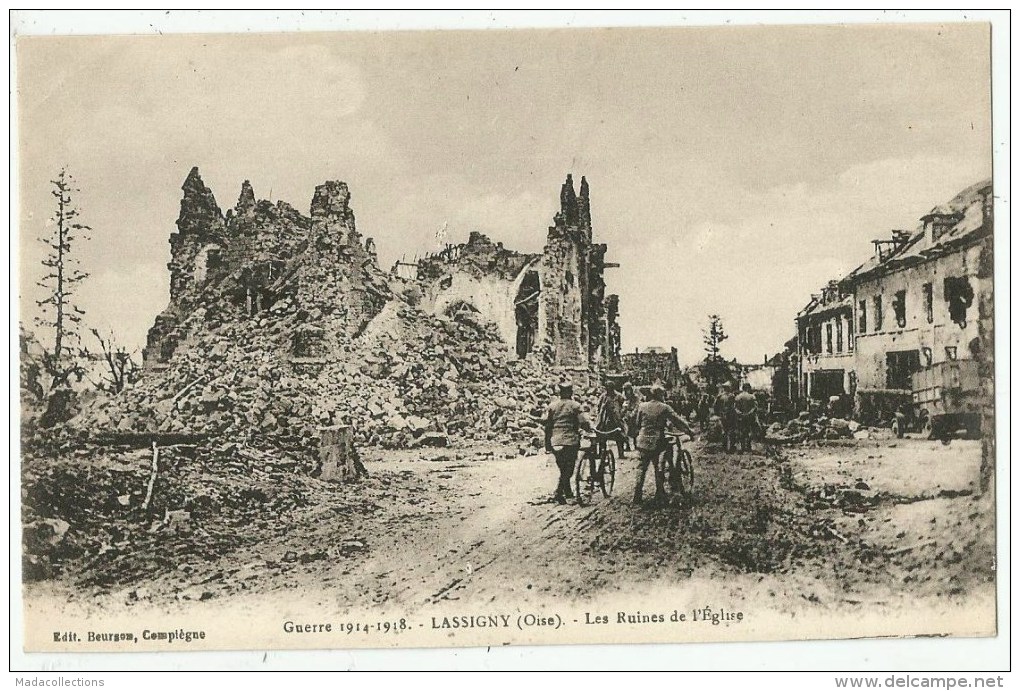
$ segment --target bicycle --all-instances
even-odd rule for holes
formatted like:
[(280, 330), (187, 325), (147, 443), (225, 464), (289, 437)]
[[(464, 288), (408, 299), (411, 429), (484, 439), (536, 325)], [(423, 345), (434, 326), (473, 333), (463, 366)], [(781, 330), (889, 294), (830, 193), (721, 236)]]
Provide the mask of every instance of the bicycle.
[(596, 430), (591, 434), (586, 434), (585, 438), (589, 441), (589, 446), (585, 448), (583, 456), (579, 458), (575, 474), (575, 497), (579, 506), (585, 506), (593, 501), (596, 485), (606, 499), (610, 496), (615, 485), (616, 465), (616, 456), (609, 447), (608, 441), (616, 436), (621, 430), (617, 428), (609, 431)]
[(667, 488), (670, 493), (686, 499), (690, 497), (693, 491), (694, 479), (693, 458), (689, 451), (682, 446), (684, 438), (691, 440), (687, 435), (680, 433), (668, 432), (664, 435), (668, 441), (667, 449), (662, 453), (661, 460)]

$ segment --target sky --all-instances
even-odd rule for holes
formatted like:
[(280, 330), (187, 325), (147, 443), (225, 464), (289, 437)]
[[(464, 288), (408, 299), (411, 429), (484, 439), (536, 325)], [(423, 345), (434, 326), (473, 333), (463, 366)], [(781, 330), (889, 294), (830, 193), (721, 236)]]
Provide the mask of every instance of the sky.
[(120, 37), (28, 37), (17, 43), (22, 317), (27, 321), (39, 296), (41, 236), (54, 212), (49, 182), (65, 164), (76, 179), (81, 219), (94, 229), (80, 256), (91, 275), (79, 297), (90, 324), (140, 348), (155, 316), (167, 305), (169, 246), (185, 176), (196, 165), (223, 209), (234, 206), (243, 180), (250, 179), (258, 198), (286, 201), (307, 214), (314, 186), (330, 178), (348, 182), (359, 232), (375, 239), (382, 265), (435, 249), (437, 230), (445, 226), (448, 241), (459, 242), (476, 229), (520, 251), (540, 251), (558, 204), (559, 187), (568, 172), (589, 180), (595, 238), (609, 245), (608, 290), (620, 294), (623, 349), (675, 346), (685, 364), (703, 357), (701, 335), (709, 314), (720, 314), (729, 337), (722, 353), (752, 364), (775, 352), (794, 334), (795, 313), (825, 284), (868, 258), (872, 240), (915, 225), (920, 215), (991, 173), (988, 26), (983, 24), (317, 33)]

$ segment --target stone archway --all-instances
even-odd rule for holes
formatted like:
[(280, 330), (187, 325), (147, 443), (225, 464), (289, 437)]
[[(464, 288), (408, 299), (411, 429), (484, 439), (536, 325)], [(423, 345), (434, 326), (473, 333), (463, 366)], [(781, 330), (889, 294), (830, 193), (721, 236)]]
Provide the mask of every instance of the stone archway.
[(537, 340), (539, 320), (539, 306), (540, 284), (539, 273), (535, 270), (527, 270), (521, 281), (515, 299), (516, 347), (516, 352), (519, 358), (525, 358), (533, 349)]

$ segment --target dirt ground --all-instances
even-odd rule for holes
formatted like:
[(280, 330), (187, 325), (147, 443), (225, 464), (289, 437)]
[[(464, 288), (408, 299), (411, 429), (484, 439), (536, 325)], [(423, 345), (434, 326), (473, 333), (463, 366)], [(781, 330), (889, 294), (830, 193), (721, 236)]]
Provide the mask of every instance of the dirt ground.
[[(26, 585), (26, 601), (56, 597), (87, 610), (129, 609), (139, 604), (172, 612), (188, 601), (272, 600), (285, 591), (338, 612), (382, 605), (411, 613), (430, 604), (448, 602), (505, 604), (519, 607), (531, 600), (591, 601), (613, 593), (655, 593), (657, 588), (696, 582), (726, 593), (727, 602), (766, 602), (777, 611), (864, 611), (875, 606), (910, 608), (922, 603), (951, 606), (994, 595), (994, 506), (976, 493), (981, 448), (977, 442), (955, 441), (949, 445), (918, 439), (830, 442), (786, 448), (778, 455), (721, 453), (694, 442), (695, 492), (689, 504), (658, 507), (633, 505), (636, 455), (621, 459), (613, 495), (586, 507), (551, 502), (557, 472), (550, 456), (522, 456), (514, 449), (477, 447), (370, 453), (364, 458), (370, 477), (346, 486), (320, 482), (286, 468), (223, 471), (180, 457), (173, 467), (178, 483), (163, 490), (171, 501), (190, 508), (186, 516), (158, 527), (127, 518), (100, 547), (68, 559), (58, 574)], [(145, 454), (104, 459), (137, 486), (144, 476)], [(59, 477), (67, 458), (42, 474)], [(90, 517), (66, 517), (74, 531)]]

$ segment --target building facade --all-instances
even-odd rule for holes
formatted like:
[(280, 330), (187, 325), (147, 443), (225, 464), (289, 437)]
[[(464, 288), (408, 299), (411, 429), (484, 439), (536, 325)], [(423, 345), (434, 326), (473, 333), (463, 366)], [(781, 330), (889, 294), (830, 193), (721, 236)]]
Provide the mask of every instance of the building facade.
[(990, 378), (978, 372), (991, 357), (992, 309), (992, 188), (989, 180), (968, 188), (922, 217), (915, 232), (893, 231), (891, 238), (874, 241), (875, 255), (840, 281), (833, 281), (798, 314), (798, 376), (801, 408), (809, 399), (824, 400), (834, 394), (855, 398), (859, 414), (870, 399), (906, 397), (919, 414), (945, 414), (968, 407), (961, 400), (979, 391)]
[(812, 301), (797, 315), (798, 349), (800, 372), (798, 383), (800, 400), (828, 401), (832, 396), (854, 396), (856, 388), (855, 341), (853, 327), (852, 295), (846, 294), (838, 281), (831, 281), (820, 294), (812, 296)]
[(652, 347), (639, 351), (623, 354), (621, 358), (621, 371), (631, 383), (637, 386), (649, 386), (655, 384), (661, 385), (670, 390), (678, 388), (682, 377), (682, 373), (678, 359), (678, 351), (675, 347), (668, 349)]

